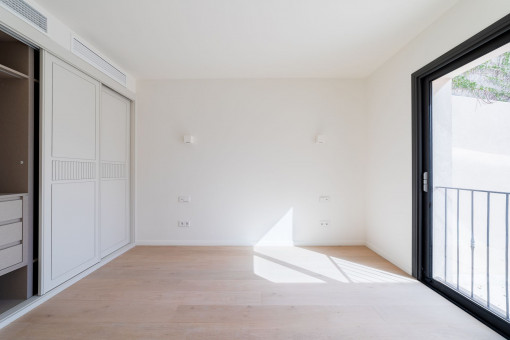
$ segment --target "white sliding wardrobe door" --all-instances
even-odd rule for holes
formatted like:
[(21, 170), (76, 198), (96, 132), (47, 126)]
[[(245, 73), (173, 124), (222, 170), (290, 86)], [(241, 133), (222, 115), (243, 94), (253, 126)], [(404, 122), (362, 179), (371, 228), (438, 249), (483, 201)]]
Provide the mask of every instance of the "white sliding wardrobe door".
[(43, 88), (44, 109), (41, 121), (42, 129), (42, 201), (41, 210), (42, 214), (41, 251), (41, 292), (45, 293), (100, 261), (99, 236), (99, 106), (100, 85), (98, 82), (57, 58), (44, 51)]
[(130, 101), (115, 92), (103, 87), (101, 93), (100, 134), (101, 182), (100, 186), (101, 218), (100, 226), (101, 242), (101, 257), (105, 257), (114, 251), (129, 243), (130, 239), (129, 198), (129, 179), (130, 131)]

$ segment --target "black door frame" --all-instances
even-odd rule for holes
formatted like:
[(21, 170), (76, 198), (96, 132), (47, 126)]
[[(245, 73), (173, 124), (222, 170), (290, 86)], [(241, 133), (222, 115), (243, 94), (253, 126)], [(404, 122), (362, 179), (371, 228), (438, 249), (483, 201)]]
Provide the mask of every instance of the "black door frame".
[(412, 163), (412, 187), (413, 205), (412, 218), (413, 222), (412, 237), (413, 246), (412, 257), (412, 273), (418, 280), (448, 299), (505, 337), (510, 338), (510, 323), (488, 311), (483, 307), (432, 279), (431, 270), (431, 255), (430, 228), (426, 226), (430, 223), (431, 190), (427, 193), (423, 191), (423, 181), (422, 174), (428, 171), (430, 182), (434, 182), (430, 167), (431, 163), (431, 99), (430, 90), (432, 81), (458, 68), (463, 65), (480, 57), (493, 50), (510, 42), (510, 14), (509, 14), (432, 62), (412, 74), (412, 146), (413, 150)]

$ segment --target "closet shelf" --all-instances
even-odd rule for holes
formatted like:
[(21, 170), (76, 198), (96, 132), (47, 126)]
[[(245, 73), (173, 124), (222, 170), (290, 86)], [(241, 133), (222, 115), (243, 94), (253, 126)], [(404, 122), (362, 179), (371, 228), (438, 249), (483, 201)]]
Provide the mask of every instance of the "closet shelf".
[(26, 75), (1, 64), (0, 65), (0, 78), (3, 79), (11, 78), (12, 79), (26, 79), (30, 78)]

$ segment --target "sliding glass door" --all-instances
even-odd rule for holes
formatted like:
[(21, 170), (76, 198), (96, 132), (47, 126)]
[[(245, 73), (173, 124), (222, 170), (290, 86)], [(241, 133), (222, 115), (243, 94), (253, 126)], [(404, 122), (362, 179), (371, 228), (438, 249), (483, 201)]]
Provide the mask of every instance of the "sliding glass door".
[(509, 320), (508, 273), (508, 231), (510, 180), (510, 45), (506, 45), (433, 81), (431, 86), (432, 96), (432, 170), (431, 174), (432, 214), (432, 278), (458, 292), (503, 318)]
[(476, 37), (437, 61), (414, 74), (415, 132), (415, 219), (416, 253), (415, 274), (419, 279), (504, 335), (510, 336), (509, 274), (510, 164), (510, 42), (510, 19), (506, 18), (506, 33), (498, 32), (492, 40), (487, 33), (485, 37)]

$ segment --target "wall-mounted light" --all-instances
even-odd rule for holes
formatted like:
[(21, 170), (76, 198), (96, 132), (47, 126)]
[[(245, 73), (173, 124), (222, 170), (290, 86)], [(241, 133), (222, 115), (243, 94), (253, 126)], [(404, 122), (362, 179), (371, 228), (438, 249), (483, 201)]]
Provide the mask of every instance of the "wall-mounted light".
[(326, 139), (325, 135), (320, 134), (316, 136), (315, 141), (316, 144), (324, 144), (326, 143)]
[(183, 138), (183, 142), (186, 144), (193, 144), (195, 143), (195, 139), (194, 136), (190, 135), (184, 135)]

